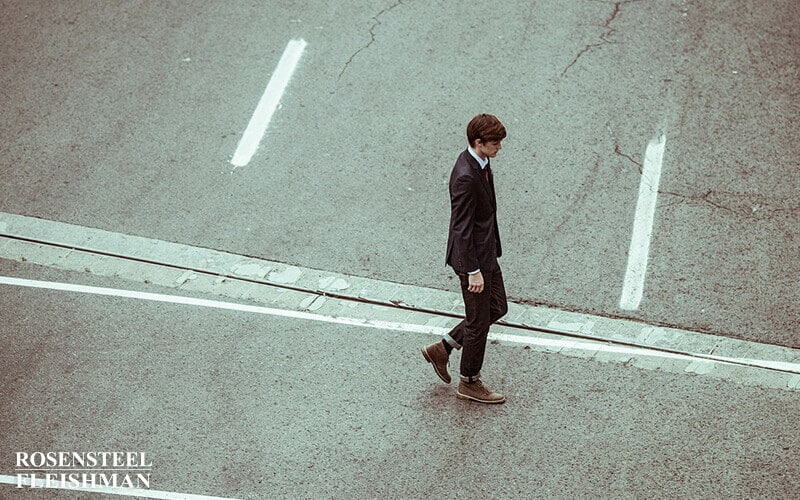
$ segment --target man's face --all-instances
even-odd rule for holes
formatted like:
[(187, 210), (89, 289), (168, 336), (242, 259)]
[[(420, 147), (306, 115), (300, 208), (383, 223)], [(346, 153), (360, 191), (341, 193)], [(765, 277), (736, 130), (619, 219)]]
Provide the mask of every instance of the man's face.
[(501, 149), (502, 148), (501, 141), (490, 141), (484, 142), (480, 139), (477, 139), (475, 143), (474, 149), (479, 156), (484, 157), (494, 158)]

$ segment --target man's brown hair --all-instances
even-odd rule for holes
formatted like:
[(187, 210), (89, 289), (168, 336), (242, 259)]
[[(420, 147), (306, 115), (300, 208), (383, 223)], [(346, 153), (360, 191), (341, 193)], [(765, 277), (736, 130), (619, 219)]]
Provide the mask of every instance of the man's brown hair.
[(500, 141), (506, 137), (506, 129), (497, 117), (493, 115), (484, 113), (476, 116), (470, 121), (467, 127), (467, 138), (470, 146), (474, 146), (476, 140), (480, 138), (483, 143), (494, 141)]

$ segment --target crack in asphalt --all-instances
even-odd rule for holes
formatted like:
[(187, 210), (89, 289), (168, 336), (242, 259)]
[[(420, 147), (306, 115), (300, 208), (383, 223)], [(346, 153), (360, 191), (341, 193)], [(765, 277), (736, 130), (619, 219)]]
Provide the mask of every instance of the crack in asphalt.
[(773, 200), (767, 197), (755, 194), (735, 193), (708, 189), (704, 194), (688, 194), (670, 191), (660, 191), (658, 194), (677, 197), (680, 203), (685, 202), (696, 202), (703, 203), (738, 216), (751, 219), (767, 219), (778, 215), (784, 212), (789, 215), (800, 211), (800, 206), (781, 206), (781, 200)]
[(642, 164), (633, 159), (631, 156), (621, 151), (619, 144), (615, 142), (614, 147), (614, 153), (618, 155), (627, 159), (635, 165), (637, 166), (640, 174), (642, 173)]
[(611, 27), (611, 23), (615, 20), (621, 11), (623, 5), (642, 1), (644, 0), (625, 0), (623, 1), (619, 1), (614, 4), (614, 8), (611, 14), (601, 26), (607, 30), (599, 36), (600, 41), (592, 44), (587, 44), (566, 67), (561, 74), (562, 79), (573, 65), (574, 66), (583, 55), (595, 48), (608, 44), (615, 43), (609, 39), (617, 30)]
[[(597, 156), (591, 170), (581, 183), (571, 203), (572, 209), (566, 212), (554, 229), (550, 230), (542, 240), (545, 249), (545, 253), (539, 264), (535, 269), (538, 270), (546, 269), (544, 263), (549, 261), (555, 253), (560, 252), (560, 247), (554, 245), (555, 240), (561, 235), (563, 229), (585, 203), (590, 193), (594, 192), (594, 184), (600, 178), (599, 174), (600, 170), (601, 158)], [(532, 280), (535, 284), (539, 279), (539, 274), (533, 271)]]
[(621, 147), (609, 123), (606, 127), (614, 146), (614, 153), (619, 156), (625, 158), (635, 165), (636, 165), (640, 174), (642, 174), (643, 170), (643, 165), (641, 162), (637, 162), (632, 156), (622, 151)]
[(370, 38), (369, 42), (365, 45), (361, 47), (353, 53), (344, 65), (339, 75), (340, 79), (349, 66), (357, 55), (368, 48), (374, 43), (376, 35), (375, 34), (375, 29), (382, 24), (380, 17), (402, 4), (403, 4), (403, 0), (397, 0), (397, 2), (381, 10), (374, 16), (372, 18), (374, 22), (369, 30)]

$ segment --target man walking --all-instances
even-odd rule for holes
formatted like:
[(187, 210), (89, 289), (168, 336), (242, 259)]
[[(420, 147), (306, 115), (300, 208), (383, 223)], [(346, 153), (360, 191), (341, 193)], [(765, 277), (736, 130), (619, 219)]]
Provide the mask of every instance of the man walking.
[(496, 215), (496, 202), (493, 178), (489, 159), (496, 156), (506, 135), (505, 127), (494, 115), (481, 114), (474, 117), (467, 126), (468, 148), (459, 155), (452, 170), (449, 184), (451, 215), (445, 263), (451, 266), (459, 277), (465, 306), (465, 319), (449, 332), (443, 340), (421, 349), (425, 360), (432, 364), (437, 375), (447, 384), (452, 380), (447, 370), (451, 349), (463, 349), (460, 364), (460, 381), (456, 397), (486, 403), (503, 403), (506, 397), (491, 391), (481, 382), (480, 375), (490, 325), (506, 314), (508, 308), (502, 275), (497, 259), (502, 253)]

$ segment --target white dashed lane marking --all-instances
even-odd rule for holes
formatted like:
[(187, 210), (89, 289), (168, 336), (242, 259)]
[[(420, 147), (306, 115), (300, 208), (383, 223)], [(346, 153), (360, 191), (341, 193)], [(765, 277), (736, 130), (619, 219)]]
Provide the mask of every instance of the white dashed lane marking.
[(646, 149), (633, 227), (633, 232), (629, 249), (628, 262), (620, 302), (620, 308), (624, 310), (637, 310), (642, 300), (655, 212), (656, 204), (666, 139), (664, 134), (649, 143)]
[(301, 57), (307, 44), (303, 39), (290, 40), (257, 106), (232, 158), (231, 163), (237, 167), (247, 166), (256, 151), (273, 115)]

